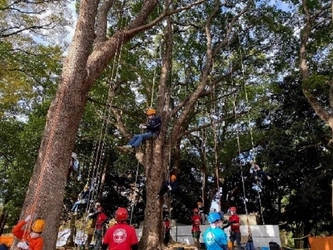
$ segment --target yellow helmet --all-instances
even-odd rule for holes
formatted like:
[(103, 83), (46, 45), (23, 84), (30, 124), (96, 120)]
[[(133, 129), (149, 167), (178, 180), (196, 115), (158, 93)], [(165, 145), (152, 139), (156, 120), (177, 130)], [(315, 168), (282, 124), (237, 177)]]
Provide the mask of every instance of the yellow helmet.
[(156, 110), (152, 108), (149, 108), (146, 113), (148, 117), (150, 115), (155, 115), (156, 114)]
[(31, 228), (33, 232), (40, 233), (44, 230), (45, 225), (45, 221), (41, 219), (37, 219), (33, 224)]

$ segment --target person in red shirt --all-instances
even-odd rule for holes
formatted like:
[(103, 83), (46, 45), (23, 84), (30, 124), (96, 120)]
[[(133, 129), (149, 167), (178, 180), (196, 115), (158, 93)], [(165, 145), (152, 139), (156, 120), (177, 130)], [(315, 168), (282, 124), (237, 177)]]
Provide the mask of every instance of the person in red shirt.
[(170, 224), (169, 214), (166, 214), (163, 220), (163, 224), (164, 240), (164, 244), (167, 246), (170, 240), (171, 222)]
[(201, 231), (200, 227), (201, 223), (201, 216), (199, 214), (199, 210), (200, 209), (196, 208), (193, 210), (192, 221), (192, 230), (191, 230), (194, 243), (197, 248), (200, 249), (200, 237)]
[(102, 246), (102, 250), (138, 250), (138, 240), (135, 229), (130, 225), (127, 224), (128, 214), (127, 210), (123, 207), (119, 207), (116, 212), (115, 217), (117, 224), (108, 229), (104, 237)]
[(43, 250), (44, 242), (43, 237), (42, 239), (41, 234), (45, 226), (45, 221), (41, 219), (39, 219), (35, 220), (31, 227), (31, 230), (27, 229), (23, 229), (23, 228), (31, 219), (31, 215), (28, 215), (25, 219), (25, 220), (19, 222), (12, 230), (13, 235), (19, 239), (20, 240), (21, 240), (17, 245), (18, 250), (19, 249), (26, 250)]
[(236, 214), (237, 210), (236, 207), (230, 207), (230, 211), (231, 215), (229, 218), (230, 228), (230, 240), (233, 246), (235, 241), (236, 241), (238, 249), (240, 250), (241, 248), (241, 242), (240, 223), (240, 219), (238, 215)]
[(97, 211), (94, 213), (89, 214), (89, 217), (96, 219), (95, 230), (94, 234), (95, 242), (94, 250), (99, 250), (102, 244), (103, 233), (105, 224), (107, 222), (108, 218), (104, 212), (103, 213), (103, 208), (99, 202), (98, 201), (95, 205)]

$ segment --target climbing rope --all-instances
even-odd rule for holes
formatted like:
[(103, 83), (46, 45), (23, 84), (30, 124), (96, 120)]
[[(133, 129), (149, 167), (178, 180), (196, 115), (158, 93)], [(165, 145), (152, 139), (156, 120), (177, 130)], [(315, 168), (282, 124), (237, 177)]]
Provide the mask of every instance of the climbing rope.
[[(135, 205), (136, 201), (135, 197), (137, 196), (133, 195), (131, 203), (130, 221), (130, 224), (132, 224), (132, 222), (134, 210)], [(135, 187), (133, 191), (134, 194), (136, 191), (138, 179), (139, 171), (140, 164), (139, 161), (138, 161), (136, 169), (135, 180)]]

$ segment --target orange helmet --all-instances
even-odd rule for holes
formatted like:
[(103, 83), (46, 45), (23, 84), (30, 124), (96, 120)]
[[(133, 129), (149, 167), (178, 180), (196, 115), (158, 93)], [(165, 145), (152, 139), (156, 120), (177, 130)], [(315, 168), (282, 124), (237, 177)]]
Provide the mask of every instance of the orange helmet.
[(172, 174), (174, 175), (171, 175), (170, 180), (173, 182), (175, 182), (177, 179), (176, 175)]
[(116, 215), (115, 215), (117, 222), (126, 221), (128, 218), (128, 213), (126, 208), (120, 207), (119, 207), (116, 212)]
[(37, 219), (33, 224), (31, 228), (33, 232), (37, 233), (41, 233), (44, 229), (45, 225), (45, 221), (41, 219)]
[(147, 116), (151, 115), (155, 115), (156, 114), (156, 110), (152, 108), (149, 108), (146, 113)]

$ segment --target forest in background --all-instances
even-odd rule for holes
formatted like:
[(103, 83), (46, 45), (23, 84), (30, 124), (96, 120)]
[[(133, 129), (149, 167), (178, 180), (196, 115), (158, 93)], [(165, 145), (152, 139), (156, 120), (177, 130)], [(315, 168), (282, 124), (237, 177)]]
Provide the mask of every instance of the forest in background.
[[(162, 174), (154, 182), (154, 191), (148, 188), (151, 195), (168, 176), (169, 169), (177, 168), (181, 191), (174, 197), (172, 217), (180, 222), (187, 223), (198, 198), (204, 198), (206, 213), (217, 187), (217, 173), (222, 192), (221, 202), (224, 213), (232, 205), (237, 205), (240, 214), (245, 212), (244, 195), (247, 199), (248, 212), (260, 212), (259, 203), (249, 181), (249, 161), (254, 160), (273, 177), (271, 181), (265, 181), (261, 195), (262, 214), (266, 224), (276, 224), (298, 238), (311, 232), (315, 235), (332, 235), (332, 165), (332, 67), (332, 1), (282, 1), (275, 5), (268, 2), (240, 1), (229, 6), (220, 1), (164, 1), (153, 8), (145, 21), (152, 24), (125, 43), (118, 42), (124, 37), (116, 35), (137, 20), (132, 18), (144, 9), (145, 3), (138, 1), (110, 1), (105, 39), (101, 41), (97, 27), (93, 43), (87, 46), (90, 56), (104, 42), (113, 40), (114, 54), (105, 65), (96, 63), (95, 68), (101, 67), (100, 74), (88, 92), (85, 107), (81, 117), (68, 113), (66, 118), (75, 136), (74, 146), (57, 151), (61, 170), (66, 174), (71, 152), (77, 153), (80, 164), (80, 172), (74, 172), (66, 181), (64, 196), (58, 198), (64, 203), (57, 224), (68, 216), (68, 212), (80, 192), (87, 183), (97, 182), (94, 198), (101, 201), (107, 214), (111, 216), (119, 205), (132, 209), (131, 199), (136, 194), (133, 212), (133, 224), (144, 220), (147, 203), (157, 203), (153, 198), (146, 196), (147, 164), (153, 161), (159, 140), (145, 143), (141, 149), (145, 156), (143, 160), (134, 154), (123, 154), (116, 147), (126, 144), (130, 135), (141, 132), (137, 125), (145, 121), (145, 112), (148, 107), (155, 107), (162, 116), (164, 142), (174, 141), (164, 155), (162, 163), (153, 170)], [(32, 13), (19, 12), (8, 1), (0, 2), (0, 38), (0, 116), (0, 177), (1, 227), (14, 225), (20, 216), (33, 171), (39, 156), (43, 138), (49, 131), (45, 129), (50, 105), (66, 80), (64, 61), (72, 59), (68, 45), (54, 41), (63, 41), (70, 18), (69, 6), (59, 1), (40, 3)], [(57, 5), (57, 12), (48, 17), (38, 17), (47, 9), (55, 8), (51, 4)], [(67, 89), (76, 97), (87, 87)], [(77, 4), (77, 12), (83, 12), (94, 1), (88, 1), (84, 7)], [(72, 120), (78, 120), (77, 132), (71, 125)], [(242, 188), (242, 176), (245, 177), (245, 194)], [(20, 25), (11, 26), (14, 17)], [(94, 65), (92, 59), (82, 68)], [(28, 2), (18, 8), (31, 7)], [(105, 3), (101, 1), (99, 5), (100, 12)], [(71, 43), (74, 49), (76, 41), (75, 37)], [(58, 159), (54, 158), (54, 166)]]

